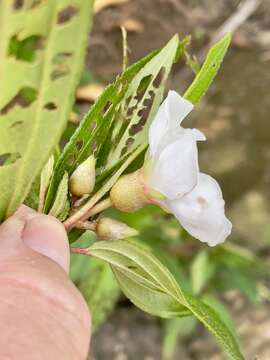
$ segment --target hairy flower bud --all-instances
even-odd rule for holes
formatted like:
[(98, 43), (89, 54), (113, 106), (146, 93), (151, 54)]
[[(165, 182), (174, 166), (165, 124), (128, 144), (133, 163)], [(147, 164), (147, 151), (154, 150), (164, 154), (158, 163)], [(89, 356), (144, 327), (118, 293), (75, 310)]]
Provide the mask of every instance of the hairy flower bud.
[(89, 156), (84, 162), (82, 162), (72, 174), (69, 180), (69, 189), (72, 194), (78, 197), (82, 197), (91, 193), (95, 185), (95, 159), (93, 155)]
[(114, 240), (127, 238), (132, 236), (136, 236), (138, 233), (138, 231), (130, 227), (125, 224), (115, 220), (108, 218), (104, 217), (106, 218), (102, 218), (97, 222), (96, 229), (96, 233), (99, 239), (102, 240)]
[(137, 170), (136, 172), (129, 174), (121, 176), (112, 188), (110, 194), (110, 198), (115, 208), (121, 211), (130, 213), (135, 211), (141, 208), (146, 205), (149, 201), (144, 191), (144, 187), (142, 174), (141, 170)]

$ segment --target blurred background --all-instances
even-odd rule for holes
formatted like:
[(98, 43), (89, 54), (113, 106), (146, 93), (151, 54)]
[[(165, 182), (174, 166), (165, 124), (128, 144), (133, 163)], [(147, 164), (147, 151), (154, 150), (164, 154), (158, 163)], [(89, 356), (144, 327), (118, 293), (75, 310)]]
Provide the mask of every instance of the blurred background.
[[(235, 30), (231, 47), (218, 76), (207, 95), (183, 126), (196, 127), (204, 132), (208, 141), (199, 145), (201, 170), (215, 177), (221, 184), (226, 202), (228, 216), (233, 223), (233, 232), (229, 240), (222, 246), (211, 249), (189, 237), (172, 217), (153, 207), (146, 208), (136, 214), (125, 215), (110, 211), (111, 216), (123, 220), (140, 231), (140, 236), (136, 239), (151, 249), (170, 269), (185, 288), (202, 297), (219, 311), (228, 324), (239, 336), (240, 342), (247, 359), (270, 360), (270, 283), (269, 279), (270, 237), (270, 101), (269, 97), (270, 71), (270, 0), (96, 0), (93, 31), (90, 38), (86, 66), (77, 95), (77, 101), (66, 136), (70, 132), (102, 90), (122, 69), (122, 43), (121, 26), (126, 28), (130, 64), (154, 49), (162, 46), (177, 32), (181, 38), (189, 34), (193, 35), (190, 50), (201, 61), (211, 42), (229, 30)], [(93, 312), (95, 331), (92, 342), (92, 350), (89, 360), (172, 360), (176, 359), (215, 360), (223, 359), (213, 340), (202, 327), (190, 318), (165, 321), (146, 315), (121, 296), (108, 267), (77, 256), (73, 259), (71, 275), (86, 297)], [(166, 87), (182, 93), (195, 75), (181, 60), (174, 68)]]

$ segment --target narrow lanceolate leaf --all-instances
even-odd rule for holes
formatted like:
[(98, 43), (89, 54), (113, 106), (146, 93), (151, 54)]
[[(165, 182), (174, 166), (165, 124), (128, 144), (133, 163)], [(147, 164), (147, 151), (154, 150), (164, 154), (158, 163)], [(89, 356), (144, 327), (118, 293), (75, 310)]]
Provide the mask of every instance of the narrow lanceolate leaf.
[[(0, 2), (0, 77), (1, 81), (0, 100), (0, 221), (14, 212), (27, 195), (33, 181), (41, 170), (58, 141), (65, 124), (72, 105), (73, 95), (80, 71), (84, 61), (84, 56), (91, 19), (91, 12), (93, 0), (65, 0), (59, 1), (51, 0), (39, 2), (29, 1), (19, 2), (4, 0)], [(6, 159), (13, 159), (9, 162), (5, 162)]]
[(195, 104), (199, 102), (201, 98), (206, 92), (213, 81), (221, 65), (225, 55), (228, 49), (231, 39), (231, 34), (228, 34), (223, 38), (210, 49), (207, 55), (206, 59), (197, 75), (192, 83), (189, 87), (184, 95), (185, 98)]
[(43, 169), (41, 173), (40, 180), (39, 202), (38, 211), (41, 212), (43, 211), (44, 202), (45, 198), (50, 182), (53, 171), (54, 163), (54, 157), (52, 154)]
[(181, 293), (175, 280), (166, 268), (152, 256), (141, 249), (133, 245), (126, 241), (115, 241), (111, 242), (99, 241), (91, 246), (90, 251), (93, 256), (106, 261), (112, 265), (113, 271), (120, 284), (122, 290), (131, 301), (137, 306), (151, 314), (167, 318), (178, 316), (190, 315), (190, 312), (178, 301), (181, 297)]
[(61, 220), (65, 219), (66, 216), (69, 210), (68, 189), (68, 175), (69, 174), (65, 173), (62, 180), (59, 185), (53, 205), (49, 213), (49, 215), (51, 215), (60, 219)]
[[(164, 83), (167, 78), (176, 55), (179, 43), (178, 37), (174, 36), (162, 50), (155, 51), (130, 67), (119, 76), (114, 83), (108, 86), (92, 107), (65, 148), (56, 166), (46, 202), (46, 212), (50, 208), (59, 182), (65, 171), (71, 174), (78, 165), (93, 153), (97, 163), (96, 192), (100, 189), (111, 173), (119, 169), (123, 164), (139, 147), (143, 149), (146, 145), (148, 127), (162, 100), (164, 88)], [(126, 161), (126, 166), (122, 168), (123, 172), (128, 164)]]
[(243, 360), (244, 358), (239, 349), (238, 344), (232, 332), (213, 309), (181, 288), (167, 268), (162, 264), (150, 253), (134, 244), (127, 241), (118, 240), (113, 242), (97, 242), (89, 247), (89, 254), (107, 262), (110, 264), (122, 290), (129, 299), (137, 306), (151, 314), (169, 318), (189, 315), (193, 315), (204, 324), (207, 329), (212, 333), (230, 358), (234, 360)]

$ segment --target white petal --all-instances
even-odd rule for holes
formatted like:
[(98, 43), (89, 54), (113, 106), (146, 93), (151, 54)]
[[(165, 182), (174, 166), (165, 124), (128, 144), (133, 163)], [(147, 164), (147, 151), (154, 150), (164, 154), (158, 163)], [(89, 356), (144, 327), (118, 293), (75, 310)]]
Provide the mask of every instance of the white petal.
[(198, 153), (196, 141), (198, 136), (198, 132), (186, 128), (178, 138), (178, 140), (166, 146), (157, 159), (153, 163), (152, 168), (147, 183), (148, 186), (162, 193), (169, 199), (175, 199), (180, 197), (191, 191), (197, 183), (199, 170), (198, 163)]
[(189, 113), (191, 112), (194, 106), (191, 102), (187, 100), (180, 96), (177, 92), (173, 91), (169, 91), (168, 94), (166, 103), (166, 107), (167, 115), (170, 120), (169, 125), (171, 128), (178, 127)]
[(226, 237), (231, 233), (232, 224), (226, 217), (224, 211), (224, 202), (221, 190), (217, 182), (211, 177), (200, 172), (198, 183), (194, 189), (188, 194), (178, 200), (172, 201), (167, 201), (166, 205), (177, 218), (184, 228), (193, 236), (203, 242), (207, 242), (209, 246), (214, 246), (225, 241)]
[(152, 157), (159, 150), (162, 145), (164, 136), (173, 135), (175, 130), (180, 130), (180, 125), (182, 121), (190, 112), (193, 108), (192, 103), (186, 100), (174, 91), (169, 91), (167, 98), (163, 102), (150, 126), (149, 131), (149, 137), (150, 153)]

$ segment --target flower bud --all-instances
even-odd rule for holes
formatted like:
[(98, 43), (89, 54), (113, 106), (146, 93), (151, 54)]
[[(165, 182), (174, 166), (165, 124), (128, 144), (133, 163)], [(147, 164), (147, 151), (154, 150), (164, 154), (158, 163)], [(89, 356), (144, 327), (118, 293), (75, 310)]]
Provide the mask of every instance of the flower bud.
[(95, 185), (95, 159), (93, 155), (89, 156), (84, 162), (82, 162), (72, 174), (69, 180), (69, 189), (72, 194), (78, 197), (82, 197), (91, 193)]
[(110, 198), (115, 208), (121, 211), (130, 213), (136, 211), (146, 205), (149, 201), (145, 195), (143, 182), (142, 175), (143, 177), (141, 170), (137, 170), (136, 172), (129, 174), (121, 176), (112, 188), (110, 194)]
[(115, 220), (108, 218), (102, 218), (97, 222), (96, 229), (96, 233), (99, 239), (102, 240), (115, 240), (127, 238), (129, 237), (138, 235), (138, 231), (130, 227), (125, 224)]

